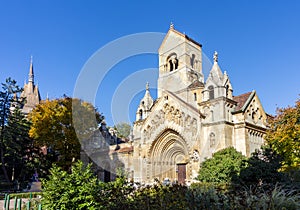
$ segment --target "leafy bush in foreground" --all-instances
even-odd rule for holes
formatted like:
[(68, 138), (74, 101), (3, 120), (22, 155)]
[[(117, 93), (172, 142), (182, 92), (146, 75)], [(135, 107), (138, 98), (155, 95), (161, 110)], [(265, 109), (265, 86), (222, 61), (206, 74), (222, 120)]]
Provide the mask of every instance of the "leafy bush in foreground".
[(72, 172), (68, 173), (56, 166), (51, 169), (51, 174), (48, 180), (43, 180), (43, 188), (42, 199), (43, 209), (58, 209), (62, 210), (67, 209), (100, 209), (118, 210), (124, 209), (128, 210), (151, 209), (185, 209), (189, 210), (202, 209), (300, 209), (300, 196), (299, 191), (293, 191), (288, 188), (271, 185), (267, 187), (268, 191), (264, 191), (265, 186), (252, 185), (238, 188), (234, 188), (229, 184), (221, 184), (201, 183), (193, 184), (189, 187), (180, 185), (166, 186), (159, 184), (151, 186), (142, 186), (135, 188), (132, 184), (127, 182), (124, 176), (119, 177), (113, 182), (107, 183), (99, 182), (92, 172), (89, 166), (85, 168), (81, 162), (77, 162), (72, 168)]
[(99, 203), (96, 202), (97, 200), (99, 185), (97, 178), (94, 176), (90, 166), (84, 167), (82, 162), (76, 162), (72, 167), (71, 173), (64, 172), (60, 167), (54, 166), (50, 171), (50, 175), (48, 180), (42, 180), (43, 191), (42, 195), (42, 199), (43, 209), (52, 210), (61, 209), (59, 210), (82, 209), (98, 209)]
[(203, 182), (218, 183), (230, 183), (232, 177), (238, 175), (240, 171), (242, 168), (242, 164), (246, 159), (240, 152), (236, 151), (233, 147), (229, 147), (219, 151), (213, 154), (213, 157), (202, 162), (201, 167), (199, 171), (199, 175), (197, 178), (198, 180)]

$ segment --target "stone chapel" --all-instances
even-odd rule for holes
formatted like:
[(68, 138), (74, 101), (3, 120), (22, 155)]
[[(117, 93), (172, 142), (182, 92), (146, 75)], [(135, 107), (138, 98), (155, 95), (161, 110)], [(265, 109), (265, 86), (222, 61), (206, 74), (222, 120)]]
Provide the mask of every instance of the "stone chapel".
[[(174, 29), (172, 23), (158, 51), (159, 56), (158, 99), (152, 99), (147, 83), (144, 97), (140, 101), (137, 111), (130, 142), (119, 144), (110, 143), (112, 138), (104, 124), (100, 127), (100, 133), (96, 132), (83, 148), (88, 155), (100, 168), (97, 172), (99, 178), (105, 181), (114, 179), (116, 169), (121, 166), (128, 174), (128, 178), (141, 183), (152, 183), (156, 179), (162, 181), (167, 178), (173, 182), (184, 183), (193, 180), (197, 177), (201, 162), (219, 150), (232, 146), (247, 156), (262, 146), (267, 128), (267, 116), (255, 91), (248, 92), (237, 96), (233, 96), (233, 87), (227, 73), (222, 71), (218, 62), (218, 55), (215, 51), (213, 58), (213, 65), (207, 78), (202, 74), (202, 45), (192, 39), (186, 35)], [(87, 155), (83, 155), (82, 157), (88, 162)]]
[(161, 181), (168, 177), (171, 181), (175, 180), (181, 183), (194, 179), (199, 171), (200, 162), (212, 156), (216, 151), (232, 146), (247, 156), (262, 146), (267, 126), (267, 116), (258, 97), (257, 93), (253, 91), (233, 97), (233, 87), (227, 73), (222, 71), (219, 65), (217, 51), (213, 57), (213, 65), (208, 76), (205, 80), (202, 71), (202, 45), (177, 30), (171, 25), (158, 51), (159, 57), (158, 98), (154, 100), (151, 96), (147, 84), (145, 95), (141, 101), (137, 110), (133, 130), (133, 142), (134, 148), (132, 156), (134, 161), (130, 167), (134, 174), (134, 180), (141, 182), (151, 182), (155, 177)]

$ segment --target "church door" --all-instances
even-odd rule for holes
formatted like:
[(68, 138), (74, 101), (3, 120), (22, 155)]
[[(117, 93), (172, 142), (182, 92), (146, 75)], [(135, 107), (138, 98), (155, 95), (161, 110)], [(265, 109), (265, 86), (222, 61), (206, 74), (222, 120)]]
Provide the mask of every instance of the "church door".
[(186, 176), (186, 164), (177, 164), (178, 174), (178, 183), (181, 184), (185, 184)]
[(111, 180), (111, 176), (110, 171), (104, 170), (104, 182), (110, 182)]

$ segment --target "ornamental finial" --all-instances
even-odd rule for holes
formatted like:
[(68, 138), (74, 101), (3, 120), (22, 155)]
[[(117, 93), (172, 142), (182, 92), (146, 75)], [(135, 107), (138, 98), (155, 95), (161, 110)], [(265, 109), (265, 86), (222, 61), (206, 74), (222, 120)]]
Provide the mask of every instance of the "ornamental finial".
[(217, 51), (215, 51), (213, 56), (214, 62), (218, 62), (218, 55)]
[(146, 85), (146, 89), (148, 92), (149, 88), (149, 82), (147, 82)]
[(174, 29), (174, 25), (172, 21), (170, 24), (170, 29)]

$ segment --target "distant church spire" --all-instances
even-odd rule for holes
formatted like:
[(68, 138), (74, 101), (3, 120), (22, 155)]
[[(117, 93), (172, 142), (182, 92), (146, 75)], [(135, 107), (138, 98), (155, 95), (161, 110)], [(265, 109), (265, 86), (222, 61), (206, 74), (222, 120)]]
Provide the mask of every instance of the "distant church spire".
[(31, 55), (30, 64), (30, 65), (28, 77), (28, 83), (25, 82), (23, 89), (23, 93), (22, 91), (21, 96), (22, 98), (26, 98), (26, 101), (22, 109), (22, 112), (26, 115), (38, 104), (39, 104), (41, 99), (40, 96), (39, 90), (37, 85), (34, 84), (34, 78), (33, 63), (33, 59)]
[(29, 75), (28, 82), (33, 84), (34, 83), (34, 79), (33, 66), (33, 56), (31, 56), (30, 64)]

